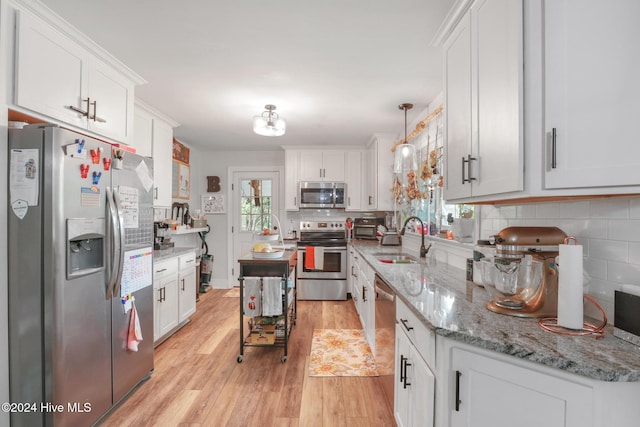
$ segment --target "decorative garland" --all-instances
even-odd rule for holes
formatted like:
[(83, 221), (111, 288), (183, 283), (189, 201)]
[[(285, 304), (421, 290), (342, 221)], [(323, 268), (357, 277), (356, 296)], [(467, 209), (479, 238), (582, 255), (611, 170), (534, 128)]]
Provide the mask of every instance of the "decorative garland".
[[(411, 134), (407, 135), (406, 142), (418, 136), (421, 132), (425, 130), (428, 124), (440, 114), (443, 109), (443, 104), (441, 104), (431, 113), (423, 120), (417, 124), (415, 130)], [(391, 148), (391, 152), (395, 152), (397, 147), (405, 142), (404, 138), (395, 143)]]

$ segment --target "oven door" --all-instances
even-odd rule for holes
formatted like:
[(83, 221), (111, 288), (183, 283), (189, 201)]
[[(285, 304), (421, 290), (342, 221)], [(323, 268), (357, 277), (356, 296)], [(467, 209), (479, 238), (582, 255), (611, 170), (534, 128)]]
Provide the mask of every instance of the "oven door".
[(318, 269), (308, 269), (305, 267), (307, 254), (306, 247), (298, 247), (297, 274), (298, 279), (346, 279), (347, 275), (346, 260), (346, 246), (344, 247), (324, 247), (324, 262), (322, 267)]

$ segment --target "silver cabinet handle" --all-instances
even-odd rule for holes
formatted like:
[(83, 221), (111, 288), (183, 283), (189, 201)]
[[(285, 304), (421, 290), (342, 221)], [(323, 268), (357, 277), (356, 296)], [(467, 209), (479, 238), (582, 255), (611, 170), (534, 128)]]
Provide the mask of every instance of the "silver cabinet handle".
[[(478, 159), (474, 157), (473, 157), (469, 154), (466, 159), (462, 156), (462, 184), (464, 184), (468, 182), (474, 181), (477, 179), (473, 177), (471, 177), (471, 172), (470, 165), (471, 161), (474, 161)], [(465, 178), (465, 164), (467, 168), (467, 178)]]
[(557, 167), (557, 150), (556, 152), (557, 146), (557, 132), (556, 128), (552, 128), (552, 145), (551, 150), (552, 148), (551, 164), (551, 168), (554, 169)]
[[(92, 105), (93, 105), (94, 109), (93, 110), (93, 116), (92, 118), (94, 122), (98, 121), (96, 122), (106, 123), (106, 120), (102, 118), (97, 116), (97, 101), (95, 101), (89, 104)], [(89, 111), (89, 107), (88, 106), (87, 111)]]

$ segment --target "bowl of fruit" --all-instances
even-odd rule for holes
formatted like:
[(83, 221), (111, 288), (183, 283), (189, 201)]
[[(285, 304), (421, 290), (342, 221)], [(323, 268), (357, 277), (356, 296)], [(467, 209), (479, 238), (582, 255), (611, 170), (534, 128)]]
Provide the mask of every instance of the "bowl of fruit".
[(253, 245), (251, 253), (254, 259), (275, 259), (282, 258), (284, 254), (284, 249), (278, 248), (273, 248), (271, 244), (267, 242), (260, 242)]
[(255, 233), (255, 240), (260, 241), (274, 241), (278, 240), (279, 236), (279, 233), (275, 232), (275, 231), (268, 228), (265, 228), (264, 230)]

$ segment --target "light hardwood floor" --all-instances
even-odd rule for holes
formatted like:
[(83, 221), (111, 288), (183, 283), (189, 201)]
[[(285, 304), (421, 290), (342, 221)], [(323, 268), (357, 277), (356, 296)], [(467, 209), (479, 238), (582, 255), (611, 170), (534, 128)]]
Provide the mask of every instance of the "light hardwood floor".
[(130, 397), (103, 421), (102, 426), (365, 426), (395, 426), (394, 419), (376, 377), (308, 377), (308, 368), (313, 328), (361, 328), (360, 323), (352, 301), (299, 301), (297, 321), (291, 333), (287, 362), (281, 364), (282, 348), (245, 348), (243, 363), (236, 363), (239, 352), (239, 298), (222, 297), (227, 290), (214, 290), (202, 295), (197, 305), (197, 311), (189, 323), (155, 350), (155, 371), (151, 378), (140, 386)]

